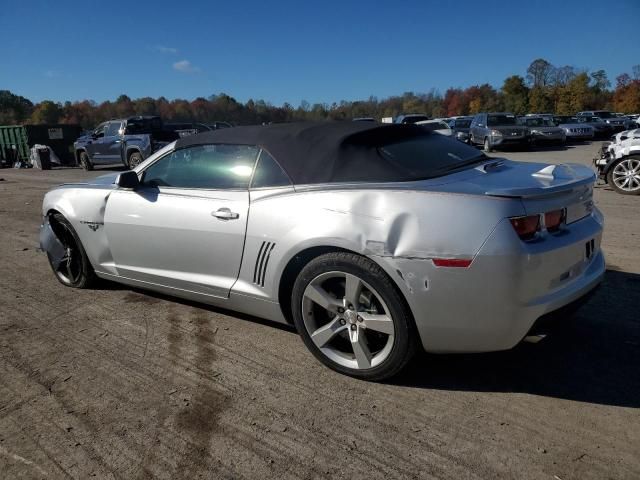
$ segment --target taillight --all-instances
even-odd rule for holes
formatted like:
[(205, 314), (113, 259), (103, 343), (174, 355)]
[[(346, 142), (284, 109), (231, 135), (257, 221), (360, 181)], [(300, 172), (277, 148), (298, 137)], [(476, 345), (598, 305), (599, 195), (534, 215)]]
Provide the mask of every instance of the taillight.
[(510, 218), (510, 222), (518, 235), (522, 240), (529, 240), (533, 239), (536, 235), (540, 228), (540, 215), (530, 215), (528, 216), (516, 217)]
[(544, 214), (545, 224), (546, 229), (550, 232), (554, 232), (560, 229), (565, 220), (565, 209), (561, 209), (548, 212)]
[(437, 267), (450, 267), (467, 268), (472, 264), (472, 259), (447, 258), (432, 258), (433, 264)]

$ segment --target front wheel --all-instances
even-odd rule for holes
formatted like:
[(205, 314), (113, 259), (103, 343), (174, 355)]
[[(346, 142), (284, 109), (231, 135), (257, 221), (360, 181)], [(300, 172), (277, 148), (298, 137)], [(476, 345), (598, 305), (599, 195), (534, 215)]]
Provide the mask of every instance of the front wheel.
[(93, 170), (94, 167), (87, 153), (88, 152), (82, 151), (79, 156), (79, 162), (81, 167), (85, 170), (89, 171)]
[(128, 163), (129, 169), (133, 170), (136, 167), (143, 161), (142, 155), (138, 152), (132, 152), (129, 156), (129, 157)]
[(296, 327), (307, 347), (322, 363), (339, 372), (355, 377), (370, 380), (383, 380), (400, 372), (409, 361), (417, 349), (417, 335), (411, 313), (390, 279), (378, 265), (365, 257), (345, 252), (334, 252), (317, 257), (304, 267), (295, 282), (292, 295), (292, 307)]
[(491, 152), (492, 150), (492, 148), (488, 137), (487, 136), (484, 140), (484, 148), (483, 148), (485, 152)]
[(47, 252), (49, 263), (56, 277), (63, 285), (75, 288), (87, 288), (95, 282), (96, 278), (94, 271), (88, 259), (85, 251), (75, 231), (71, 225), (62, 214), (57, 213), (50, 216), (50, 222), (52, 230), (64, 249), (64, 254), (61, 259), (54, 258)]
[(607, 183), (618, 193), (629, 195), (640, 195), (640, 156), (630, 156), (615, 161), (607, 174)]

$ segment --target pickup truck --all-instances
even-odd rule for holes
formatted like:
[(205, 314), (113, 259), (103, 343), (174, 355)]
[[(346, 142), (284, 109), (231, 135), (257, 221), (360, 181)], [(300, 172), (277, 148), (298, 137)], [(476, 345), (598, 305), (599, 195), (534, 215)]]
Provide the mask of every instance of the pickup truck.
[(147, 158), (153, 153), (179, 137), (176, 132), (164, 129), (161, 119), (156, 116), (137, 116), (123, 119), (110, 120), (99, 125), (92, 131), (85, 135), (78, 138), (74, 144), (76, 163), (86, 170), (92, 170), (95, 165), (121, 162), (125, 167), (132, 169)]

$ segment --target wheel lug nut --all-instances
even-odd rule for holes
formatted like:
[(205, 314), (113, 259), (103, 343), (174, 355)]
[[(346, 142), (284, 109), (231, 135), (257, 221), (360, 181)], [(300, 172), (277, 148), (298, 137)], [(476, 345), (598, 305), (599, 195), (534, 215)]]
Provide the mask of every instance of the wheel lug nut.
[(351, 330), (354, 330), (355, 331), (357, 327), (355, 324), (352, 324), (351, 326)]
[(344, 313), (345, 310), (343, 309), (345, 308), (339, 307), (338, 310), (339, 313)]
[(346, 324), (346, 320), (342, 318), (340, 320), (340, 324), (343, 325), (345, 325)]
[(362, 322), (363, 320), (361, 316), (358, 316), (357, 318), (358, 322)]

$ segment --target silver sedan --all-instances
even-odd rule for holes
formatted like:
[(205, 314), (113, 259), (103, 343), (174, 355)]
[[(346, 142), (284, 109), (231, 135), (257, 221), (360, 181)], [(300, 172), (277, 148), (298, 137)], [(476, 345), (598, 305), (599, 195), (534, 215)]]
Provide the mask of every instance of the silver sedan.
[(342, 373), (375, 381), (399, 373), (419, 348), (432, 352), (484, 352), (513, 348), (544, 318), (583, 299), (601, 281), (605, 266), (600, 244), (604, 220), (592, 201), (594, 171), (578, 165), (551, 166), (489, 158), (472, 147), (412, 125), (381, 125), (362, 122), (338, 122), (319, 124), (287, 124), (225, 129), (182, 138), (153, 155), (134, 170), (52, 189), (43, 199), (41, 245), (58, 280), (69, 287), (86, 288), (99, 278), (186, 298), (295, 326), (309, 350), (324, 364)]

